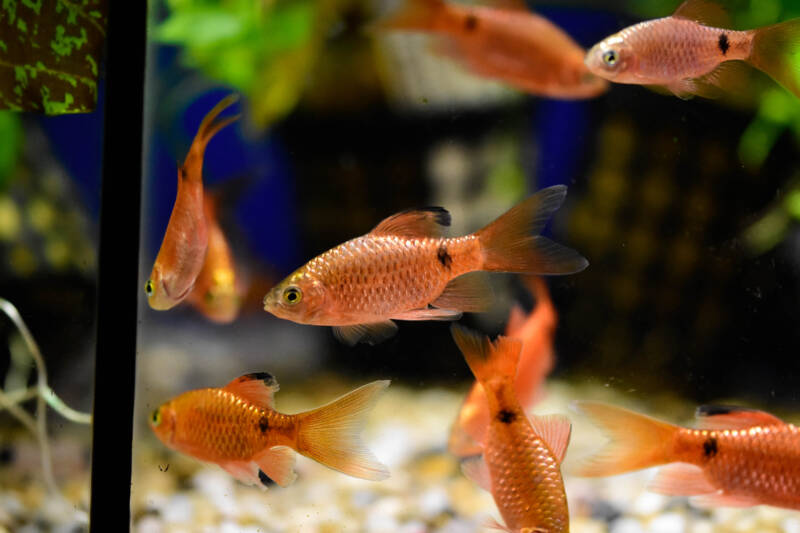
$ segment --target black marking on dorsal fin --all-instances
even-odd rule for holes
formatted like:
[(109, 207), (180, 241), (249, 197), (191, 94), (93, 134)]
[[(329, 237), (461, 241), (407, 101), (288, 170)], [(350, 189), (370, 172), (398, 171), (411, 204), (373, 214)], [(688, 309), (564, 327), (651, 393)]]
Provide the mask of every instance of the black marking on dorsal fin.
[(755, 409), (726, 405), (704, 405), (698, 407), (695, 413), (697, 417), (707, 417), (721, 415), (725, 415), (737, 412), (750, 412), (754, 413), (759, 411)]
[(268, 476), (260, 469), (258, 469), (258, 476), (259, 480), (265, 487), (269, 487), (271, 485), (275, 484), (275, 481), (273, 480)]
[(449, 212), (442, 207), (438, 206), (428, 206), (417, 209), (420, 211), (426, 211), (434, 214), (435, 220), (440, 225), (449, 227), (451, 224), (451, 216)]
[(723, 32), (720, 35), (718, 42), (718, 46), (723, 55), (726, 55), (730, 47), (730, 43), (727, 34)]
[(241, 377), (248, 380), (260, 380), (264, 382), (266, 386), (271, 387), (275, 385), (276, 381), (274, 377), (270, 374), (266, 372), (253, 372)]

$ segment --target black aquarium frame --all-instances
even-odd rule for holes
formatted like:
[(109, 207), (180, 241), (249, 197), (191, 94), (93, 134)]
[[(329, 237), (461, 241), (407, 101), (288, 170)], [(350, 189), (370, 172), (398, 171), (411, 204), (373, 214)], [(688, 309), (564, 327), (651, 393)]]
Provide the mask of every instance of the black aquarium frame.
[(90, 530), (98, 533), (121, 532), (130, 530), (131, 515), (130, 507), (138, 300), (140, 288), (138, 280), (146, 41), (147, 1), (122, 2), (110, 0), (106, 38), (104, 141), (100, 212), (96, 353), (92, 434)]

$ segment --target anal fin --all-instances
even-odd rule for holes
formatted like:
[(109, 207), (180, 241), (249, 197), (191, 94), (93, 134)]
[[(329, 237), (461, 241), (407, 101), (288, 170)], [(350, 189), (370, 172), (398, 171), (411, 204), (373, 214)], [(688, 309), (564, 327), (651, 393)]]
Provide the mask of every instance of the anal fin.
[(692, 505), (702, 508), (725, 507), (750, 507), (763, 503), (752, 497), (728, 494), (723, 491), (719, 491), (712, 494), (697, 496), (690, 498)]
[(283, 487), (290, 485), (296, 478), (296, 474), (293, 469), (295, 462), (295, 452), (290, 448), (286, 446), (276, 446), (268, 449), (256, 456), (254, 460), (263, 473), (280, 486)]
[(221, 467), (236, 479), (246, 485), (253, 486), (257, 486), (265, 490), (267, 488), (261, 481), (258, 474), (258, 468), (256, 464), (251, 461), (231, 461), (218, 463), (220, 467)]
[(492, 289), (486, 280), (486, 276), (481, 273), (470, 273), (455, 278), (449, 282), (441, 294), (431, 304), (437, 307), (468, 312), (479, 312), (484, 311), (490, 307), (493, 296)]
[(380, 322), (333, 327), (333, 331), (336, 338), (348, 345), (352, 346), (359, 342), (363, 342), (372, 345), (377, 344), (393, 336), (397, 332), (398, 328), (396, 324), (390, 320), (386, 320)]
[(392, 319), (412, 321), (424, 321), (428, 320), (449, 321), (458, 320), (462, 315), (461, 311), (450, 309), (428, 308), (421, 308), (419, 309), (414, 309), (401, 313), (396, 314), (391, 317)]
[(703, 469), (695, 465), (684, 463), (675, 463), (663, 467), (659, 469), (655, 477), (648, 485), (648, 490), (666, 495), (677, 496), (693, 496), (709, 494), (717, 492), (719, 489), (711, 484), (706, 477)]

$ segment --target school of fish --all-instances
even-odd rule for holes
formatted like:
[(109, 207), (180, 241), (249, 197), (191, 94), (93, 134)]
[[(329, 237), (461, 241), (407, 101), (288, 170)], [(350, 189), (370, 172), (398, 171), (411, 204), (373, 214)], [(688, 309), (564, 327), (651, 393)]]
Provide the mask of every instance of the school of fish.
[[(495, 300), (482, 272), (518, 273), (536, 302), (528, 316), (518, 305), (511, 309), (504, 335), (495, 340), (452, 323), (451, 334), (475, 378), (451, 427), (447, 449), (460, 461), (464, 474), (492, 495), (504, 523), (493, 526), (515, 533), (556, 533), (569, 531), (569, 510), (561, 469), (573, 426), (564, 415), (537, 416), (529, 410), (542, 397), (546, 378), (555, 363), (554, 338), (558, 317), (543, 276), (577, 274), (589, 265), (584, 256), (541, 235), (543, 228), (565, 199), (567, 188), (557, 184), (534, 193), (478, 231), (464, 236), (446, 236), (451, 214), (441, 206), (407, 210), (384, 219), (367, 234), (353, 238), (311, 259), (269, 290), (263, 298), (263, 309), (276, 317), (302, 324), (332, 327), (337, 338), (347, 344), (380, 342), (397, 333), (396, 321), (456, 321), (466, 312), (484, 312)], [(585, 51), (567, 33), (518, 2), (491, 6), (428, 0), (408, 0), (400, 9), (375, 23), (373, 30), (422, 32), (434, 37), (433, 48), (479, 76), (494, 79), (535, 95), (564, 99), (594, 98), (609, 90), (609, 82), (661, 87), (682, 98), (717, 95), (720, 91), (735, 90), (745, 64), (761, 70), (800, 97), (800, 72), (793, 56), (800, 52), (800, 19), (745, 31), (730, 30), (726, 9), (712, 0), (687, 0), (670, 16), (638, 23), (610, 36)], [(765, 412), (736, 407), (700, 407), (698, 428), (684, 428), (608, 404), (581, 400), (573, 405), (612, 439), (600, 452), (584, 461), (577, 474), (588, 477), (611, 476), (649, 467), (661, 467), (649, 489), (668, 495), (689, 496), (697, 506), (774, 506), (800, 510), (800, 429)], [(219, 466), (244, 483), (264, 488), (273, 481), (283, 488), (294, 481), (296, 452), (344, 474), (376, 482), (390, 476), (388, 471), (359, 438), (366, 416), (390, 381), (373, 381), (315, 410), (291, 415), (275, 410), (276, 379), (261, 371), (236, 378), (223, 387), (186, 391), (151, 412), (149, 424), (156, 436), (171, 449)], [(175, 203), (145, 291), (151, 309), (166, 310), (185, 300), (211, 321), (228, 324), (237, 318), (242, 300), (241, 276), (218, 216), (218, 200), (203, 191), (202, 166), (206, 147), (214, 135), (239, 117), (218, 118), (238, 97), (229, 94), (204, 117), (179, 173)]]

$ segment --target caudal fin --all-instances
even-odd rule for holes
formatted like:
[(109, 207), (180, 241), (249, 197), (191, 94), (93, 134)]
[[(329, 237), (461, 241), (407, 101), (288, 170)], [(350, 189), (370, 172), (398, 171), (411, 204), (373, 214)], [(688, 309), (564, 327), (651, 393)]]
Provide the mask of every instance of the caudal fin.
[(415, 31), (424, 31), (434, 29), (437, 25), (438, 19), (441, 13), (446, 9), (446, 3), (442, 0), (406, 0), (402, 8), (388, 16), (378, 21), (374, 27), (380, 29)]
[(674, 436), (680, 427), (621, 408), (597, 402), (579, 401), (572, 404), (575, 409), (585, 415), (606, 434), (610, 437), (611, 441), (598, 453), (583, 461), (582, 466), (578, 468), (576, 474), (585, 477), (596, 477), (617, 475), (626, 472), (655, 466), (671, 462), (670, 453)]
[(476, 233), (480, 241), (483, 257), (482, 270), (554, 275), (576, 273), (586, 268), (588, 261), (575, 251), (538, 235), (552, 215), (562, 204), (567, 192), (566, 186), (556, 185), (542, 190), (528, 198)]
[(214, 106), (206, 115), (200, 125), (185, 160), (183, 165), (186, 176), (191, 179), (201, 179), (201, 172), (193, 167), (198, 165), (202, 165), (203, 156), (207, 145), (211, 138), (222, 129), (240, 118), (239, 114), (217, 120), (217, 118), (221, 112), (239, 100), (239, 94), (233, 93), (227, 96)]
[(800, 98), (800, 18), (758, 29), (754, 31), (753, 44), (751, 55), (748, 61), (757, 68), (765, 72), (791, 92)]
[(369, 480), (382, 480), (389, 477), (389, 472), (364, 445), (360, 438), (367, 414), (374, 405), (378, 396), (389, 384), (389, 380), (371, 382), (326, 405), (311, 411), (297, 415), (299, 419), (298, 436), (298, 452), (330, 468), (352, 476)]
[(516, 375), (522, 343), (517, 339), (500, 336), (493, 342), (486, 336), (473, 331), (454, 323), (451, 327), (451, 333), (456, 343), (477, 380), (482, 384), (486, 384), (490, 380), (508, 380), (513, 382)]

